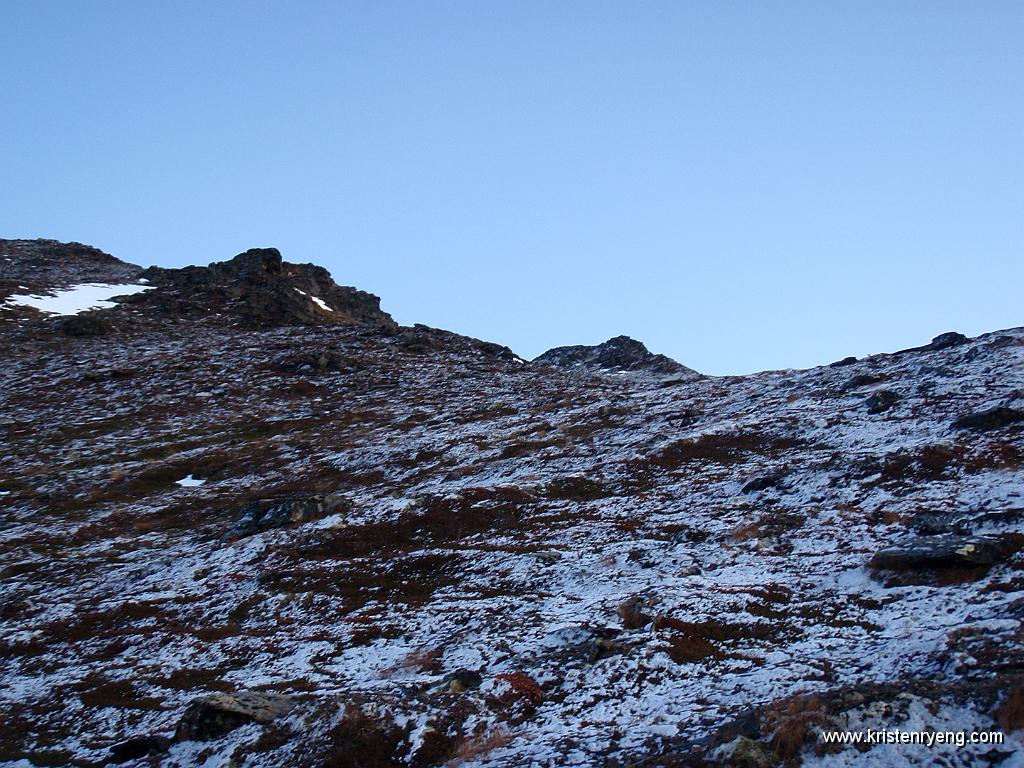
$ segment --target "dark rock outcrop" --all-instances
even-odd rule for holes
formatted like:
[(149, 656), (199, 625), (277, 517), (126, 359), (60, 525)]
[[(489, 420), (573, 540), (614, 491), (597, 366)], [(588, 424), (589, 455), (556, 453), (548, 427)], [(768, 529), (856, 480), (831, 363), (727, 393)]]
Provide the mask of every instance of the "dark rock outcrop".
[(854, 364), (858, 362), (858, 358), (854, 356), (848, 356), (832, 363), (827, 367), (834, 368), (839, 367), (843, 367)]
[(379, 297), (350, 287), (337, 286), (325, 268), (309, 264), (292, 264), (283, 261), (277, 248), (250, 249), (228, 261), (176, 269), (152, 267), (139, 274), (158, 289), (134, 295), (128, 300), (134, 305), (154, 308), (171, 315), (190, 316), (218, 314), (236, 318), (246, 325), (257, 327), (271, 327), (287, 325), (367, 325), (393, 329), (398, 326), (389, 315), (381, 310)]
[(239, 538), (267, 530), (320, 519), (329, 515), (349, 510), (352, 506), (349, 498), (336, 494), (317, 494), (309, 496), (302, 496), (257, 500), (244, 505), (228, 534), (233, 538)]
[(899, 401), (899, 397), (895, 392), (888, 390), (880, 390), (867, 398), (865, 402), (869, 414), (880, 414), (890, 409)]
[(242, 691), (234, 694), (221, 693), (194, 699), (185, 710), (175, 732), (175, 741), (204, 741), (218, 738), (237, 728), (250, 723), (268, 724), (292, 710), (296, 702), (287, 696), (250, 691)]
[(1024, 422), (1024, 411), (1005, 407), (997, 407), (966, 415), (959, 418), (952, 424), (953, 428), (981, 432), (990, 431), (1003, 428), (1017, 423)]
[(65, 287), (80, 283), (122, 283), (137, 279), (143, 269), (139, 266), (124, 262), (96, 248), (76, 242), (65, 243), (54, 240), (37, 239), (33, 240), (0, 239), (0, 298), (16, 293), (24, 293), (26, 288), (33, 291)]
[(986, 568), (1006, 561), (1024, 545), (1024, 537), (1016, 534), (1004, 534), (999, 536), (974, 536), (942, 535), (923, 538), (904, 546), (881, 550), (873, 556), (868, 566), (877, 571), (900, 573), (957, 568)]
[(883, 375), (873, 374), (861, 374), (851, 378), (843, 387), (841, 391), (848, 392), (853, 391), (857, 389), (884, 381), (887, 378)]
[(778, 471), (759, 477), (753, 479), (746, 483), (741, 490), (741, 494), (748, 494), (774, 488), (779, 488), (785, 477), (785, 472)]
[(581, 345), (557, 347), (545, 352), (532, 361), (536, 363), (562, 368), (580, 367), (601, 370), (647, 371), (662, 374), (691, 374), (697, 377), (698, 373), (664, 355), (651, 353), (643, 343), (626, 336), (618, 336), (594, 346)]
[(358, 369), (356, 363), (335, 352), (329, 351), (318, 351), (308, 353), (291, 355), (278, 361), (276, 369), (282, 373), (303, 374), (317, 374), (329, 372), (350, 372)]
[(172, 743), (170, 738), (163, 736), (141, 736), (132, 738), (111, 746), (105, 764), (119, 764), (166, 752)]
[(100, 336), (108, 334), (112, 329), (110, 323), (93, 313), (70, 316), (60, 321), (58, 327), (61, 332), (70, 337), (79, 337)]
[(963, 344), (968, 341), (967, 337), (957, 332), (947, 332), (934, 337), (930, 343), (926, 345), (900, 350), (893, 354), (900, 355), (916, 352), (928, 352), (939, 351)]

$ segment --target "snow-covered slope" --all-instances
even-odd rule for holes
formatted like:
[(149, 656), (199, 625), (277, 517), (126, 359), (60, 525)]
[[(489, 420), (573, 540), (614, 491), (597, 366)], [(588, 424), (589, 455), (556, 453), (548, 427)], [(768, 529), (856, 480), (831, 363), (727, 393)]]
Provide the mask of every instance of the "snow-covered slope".
[(929, 727), (967, 731), (1021, 725), (1006, 700), (1021, 696), (1024, 539), (1024, 328), (816, 369), (722, 378), (562, 370), (522, 362), (502, 348), (432, 329), (355, 325), (238, 329), (210, 317), (166, 319), (127, 305), (102, 313), (114, 330), (102, 337), (62, 337), (45, 318), (24, 316), (4, 324), (0, 474), (0, 718), (0, 760), (22, 765), (97, 764), (110, 757), (137, 765), (397, 765), (588, 766), (810, 763), (931, 764), (941, 753), (950, 765), (1013, 763), (1019, 732), (1000, 746), (823, 750), (815, 735), (822, 727)]

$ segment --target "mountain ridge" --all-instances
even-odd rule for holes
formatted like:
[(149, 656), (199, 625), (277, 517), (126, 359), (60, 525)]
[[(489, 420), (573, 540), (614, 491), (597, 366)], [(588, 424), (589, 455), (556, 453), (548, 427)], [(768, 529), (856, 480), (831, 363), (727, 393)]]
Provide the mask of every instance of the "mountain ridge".
[[(276, 272), (277, 256), (258, 250), (227, 269), (247, 287), (240, 294), (215, 273), (124, 274), (159, 286), (84, 314), (110, 326), (102, 335), (66, 335), (59, 319), (15, 307), (0, 311), (0, 437), (0, 682), (0, 760), (11, 764), (252, 765), (487, 766), (641, 766), (899, 764), (1010, 765), (1020, 749), (1024, 667), (1024, 327), (967, 338), (943, 334), (922, 347), (814, 368), (725, 377), (678, 375), (524, 362), (507, 348), (424, 326), (394, 327), (382, 322), (310, 323), (283, 309), (261, 323), (227, 301), (263, 292), (265, 279), (315, 307)], [(816, 733), (830, 729), (1003, 730), (1006, 741), (941, 752), (916, 745), (824, 748)], [(196, 283), (227, 311), (180, 311), (152, 298), (162, 290), (175, 302)], [(5, 291), (25, 284), (0, 252)], [(75, 260), (65, 276), (31, 265), (70, 286), (83, 272)]]

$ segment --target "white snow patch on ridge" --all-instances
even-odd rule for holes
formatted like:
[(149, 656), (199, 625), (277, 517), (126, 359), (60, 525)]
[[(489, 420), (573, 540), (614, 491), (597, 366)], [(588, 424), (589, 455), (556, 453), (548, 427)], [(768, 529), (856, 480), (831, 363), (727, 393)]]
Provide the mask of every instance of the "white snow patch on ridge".
[(305, 296), (308, 296), (314, 302), (323, 309), (331, 312), (336, 311), (329, 306), (321, 299), (315, 296), (312, 296), (298, 288), (295, 288), (296, 291)]
[(112, 308), (118, 305), (109, 300), (114, 297), (134, 294), (147, 290), (152, 290), (153, 286), (129, 284), (83, 283), (69, 288), (52, 291), (50, 295), (11, 295), (5, 305), (19, 305), (31, 307), (45, 313), (57, 315), (74, 315), (88, 310)]

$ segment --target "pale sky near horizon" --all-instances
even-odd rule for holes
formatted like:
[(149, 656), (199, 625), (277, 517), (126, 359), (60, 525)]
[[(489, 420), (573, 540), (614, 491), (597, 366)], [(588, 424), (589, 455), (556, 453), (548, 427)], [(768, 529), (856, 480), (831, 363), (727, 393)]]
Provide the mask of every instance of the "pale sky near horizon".
[(172, 266), (223, 260), (251, 246), (278, 246), (287, 260), (323, 264), (339, 282), (374, 292), (400, 323), (422, 322), (508, 345), (528, 358), (556, 345), (596, 342), (625, 333), (699, 371), (718, 374), (810, 365), (921, 344), (942, 331), (977, 333), (1024, 324), (1024, 3), (1018, 2), (486, 2), (70, 2), (3, 0), (0, 10), (0, 237), (45, 237), (90, 243), (131, 262)]

